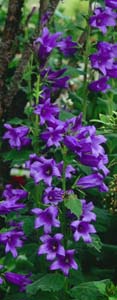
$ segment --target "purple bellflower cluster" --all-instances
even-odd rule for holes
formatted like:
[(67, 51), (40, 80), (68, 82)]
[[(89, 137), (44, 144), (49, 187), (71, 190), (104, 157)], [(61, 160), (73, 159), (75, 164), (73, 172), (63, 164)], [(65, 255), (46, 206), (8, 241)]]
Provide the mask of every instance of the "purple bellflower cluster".
[[(42, 156), (32, 153), (26, 163), (26, 168), (30, 170), (30, 175), (33, 179), (35, 184), (39, 187), (40, 183), (43, 182), (44, 190), (41, 199), (41, 207), (34, 207), (31, 211), (35, 216), (35, 229), (42, 228), (43, 234), (40, 238), (41, 245), (39, 246), (38, 253), (39, 256), (43, 254), (46, 255), (46, 259), (51, 261), (50, 270), (56, 270), (60, 269), (67, 277), (71, 268), (78, 269), (78, 266), (74, 258), (75, 250), (66, 248), (64, 232), (62, 232), (61, 215), (65, 205), (66, 197), (69, 197), (69, 190), (67, 190), (63, 187), (62, 182), (63, 177), (66, 182), (69, 182), (77, 172), (73, 165), (65, 164), (64, 159), (58, 162), (52, 157), (51, 159), (50, 155)], [(74, 154), (75, 160), (88, 167), (91, 169), (91, 174), (80, 178), (76, 181), (75, 186), (81, 189), (96, 187), (101, 191), (107, 191), (108, 189), (104, 182), (105, 178), (109, 172), (106, 166), (108, 159), (106, 154), (102, 145), (106, 140), (104, 136), (96, 134), (96, 128), (93, 126), (82, 126), (82, 113), (78, 117), (74, 117), (66, 121), (61, 121), (59, 118), (60, 110), (58, 106), (52, 103), (50, 93), (44, 84), (42, 93), (39, 100), (39, 104), (34, 107), (34, 114), (38, 115), (40, 120), (40, 126), (43, 126), (43, 132), (39, 135), (48, 151), (51, 147), (63, 149), (65, 146), (65, 151), (70, 151)], [(96, 215), (92, 212), (93, 208), (92, 202), (87, 203), (84, 198), (81, 202), (82, 212), (78, 219), (78, 217), (74, 215), (74, 220), (70, 219), (68, 225), (73, 237), (76, 242), (81, 238), (85, 243), (92, 243), (92, 236), (96, 231), (93, 224), (90, 223), (96, 221)], [(52, 89), (58, 86), (58, 80), (65, 70), (53, 71), (47, 68), (41, 71), (41, 78), (49, 83)], [(44, 37), (42, 32), (42, 37), (37, 40), (41, 43), (38, 47), (38, 57), (40, 54), (40, 48), (42, 52), (42, 44), (44, 48), (43, 53), (47, 53), (48, 43), (49, 40), (43, 45), (42, 41)], [(52, 45), (52, 37), (50, 33), (48, 33), (48, 38), (51, 37), (51, 49), (58, 46), (55, 42), (55, 39)], [(71, 190), (72, 196), (76, 197), (73, 190)], [(64, 79), (61, 88), (65, 88)], [(71, 38), (67, 40), (71, 42)], [(42, 209), (42, 203), (44, 206)]]
[[(91, 223), (96, 221), (96, 216), (93, 211), (94, 207), (92, 201), (88, 202), (84, 199), (79, 199), (81, 210), (80, 216), (68, 212), (67, 202), (72, 194), (71, 203), (77, 196), (74, 191), (74, 188), (79, 190), (97, 187), (102, 193), (108, 190), (104, 181), (109, 171), (107, 168), (108, 159), (102, 144), (106, 142), (105, 136), (96, 134), (96, 128), (93, 126), (84, 126), (82, 123), (82, 113), (78, 116), (69, 119), (65, 121), (60, 121), (60, 108), (51, 99), (51, 93), (56, 91), (59, 88), (67, 88), (69, 77), (64, 75), (66, 69), (58, 70), (54, 71), (46, 66), (46, 62), (55, 47), (66, 56), (75, 54), (77, 50), (77, 43), (73, 42), (71, 37), (62, 38), (62, 33), (51, 34), (45, 26), (42, 31), (42, 35), (34, 43), (34, 49), (39, 59), (40, 67), (40, 76), (42, 83), (42, 92), (39, 98), (39, 103), (33, 106), (34, 116), (38, 117), (41, 132), (39, 137), (43, 146), (41, 154), (37, 154), (39, 149), (34, 153), (30, 154), (29, 159), (24, 165), (29, 171), (35, 188), (42, 189), (39, 198), (33, 205), (31, 212), (35, 217), (34, 228), (42, 234), (39, 237), (39, 242), (38, 255), (45, 255), (50, 264), (50, 271), (61, 270), (65, 276), (68, 276), (71, 269), (78, 270), (78, 265), (75, 258), (76, 251), (72, 245), (70, 250), (69, 247), (68, 238), (63, 228), (67, 228), (69, 230), (74, 241), (77, 242), (81, 239), (86, 243), (92, 243), (92, 234), (96, 233), (95, 226)], [(11, 252), (14, 258), (18, 255), (17, 248), (21, 248), (26, 238), (21, 223), (11, 222), (10, 224), (11, 230), (0, 233), (0, 243), (5, 246), (5, 252)], [(4, 199), (0, 206), (0, 214), (6, 214), (12, 211), (18, 211), (25, 206), (19, 201), (26, 198), (28, 194), (21, 189), (14, 189), (11, 185), (7, 185), (3, 193)], [(24, 126), (14, 128), (8, 124), (4, 124), (7, 131), (2, 138), (8, 139), (11, 147), (19, 150), (30, 142), (27, 136), (29, 129)], [(6, 272), (4, 276), (8, 282), (18, 285), (21, 291), (24, 291), (27, 285), (31, 283), (29, 276), (10, 272)], [(113, 64), (115, 64), (116, 47), (112, 44), (113, 50), (113, 54), (107, 54), (106, 66), (102, 66), (99, 60), (95, 65), (106, 77), (106, 72), (111, 69)], [(79, 171), (77, 167), (78, 163), (89, 168), (89, 175), (80, 178)], [(66, 156), (70, 151), (74, 157), (73, 165), (66, 162)], [(61, 149), (61, 157), (57, 161), (52, 151), (52, 147), (56, 150)], [(97, 56), (104, 50), (102, 45), (98, 45), (99, 52)], [(74, 181), (74, 185), (70, 183)], [(99, 59), (98, 57), (93, 60)]]
[[(108, 42), (103, 41), (105, 42), (99, 42), (97, 45), (97, 49), (98, 49), (97, 53), (92, 54), (89, 58), (90, 58), (92, 68), (100, 72), (100, 76), (99, 79), (89, 84), (89, 89), (92, 91), (96, 92), (100, 92), (100, 91), (104, 93), (112, 87), (109, 83), (108, 85), (108, 80), (111, 78), (117, 78), (117, 43), (113, 44)], [(117, 1), (105, 0), (105, 8), (96, 8), (94, 12), (94, 16), (90, 17), (90, 25), (92, 28), (96, 28), (100, 29), (103, 34), (107, 34), (107, 27), (115, 27), (117, 24), (117, 12), (114, 10), (117, 9)]]

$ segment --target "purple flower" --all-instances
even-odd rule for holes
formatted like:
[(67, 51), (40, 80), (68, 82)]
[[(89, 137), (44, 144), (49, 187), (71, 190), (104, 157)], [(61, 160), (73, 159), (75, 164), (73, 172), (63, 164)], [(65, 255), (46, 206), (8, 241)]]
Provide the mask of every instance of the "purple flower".
[(102, 135), (96, 135), (96, 128), (93, 126), (82, 126), (84, 127), (80, 127), (78, 133), (77, 131), (75, 136), (75, 134), (71, 136), (72, 135), (66, 135), (64, 139), (64, 144), (72, 151), (78, 156), (78, 158), (82, 164), (89, 166), (95, 171), (102, 170), (105, 176), (106, 175), (109, 173), (109, 172), (107, 168), (104, 165), (108, 163), (108, 159), (105, 153), (104, 149), (101, 144), (106, 142), (106, 140), (104, 136)]
[(60, 201), (61, 203), (63, 200), (64, 191), (62, 189), (55, 187), (49, 187), (47, 188), (46, 189), (43, 196), (43, 200), (44, 204), (51, 204), (58, 205)]
[(43, 254), (47, 254), (47, 260), (51, 260), (50, 261), (55, 259), (57, 255), (57, 254), (65, 256), (63, 255), (65, 255), (65, 251), (63, 246), (61, 245), (61, 241), (63, 237), (63, 234), (58, 233), (56, 234), (52, 237), (49, 235), (44, 235), (39, 239), (44, 243), (39, 247), (38, 252), (39, 255)]
[(94, 54), (90, 55), (91, 64), (92, 68), (100, 70), (104, 75), (107, 75), (107, 70), (111, 68), (113, 65), (113, 61), (114, 61), (112, 57), (111, 57), (109, 52), (107, 50), (107, 53), (102, 53), (104, 52), (100, 51)]
[(99, 28), (102, 32), (104, 35), (107, 31), (107, 25), (108, 27), (111, 26), (115, 26), (116, 24), (116, 17), (117, 17), (116, 13), (112, 11), (112, 9), (107, 7), (105, 8), (104, 9), (99, 7), (100, 8), (95, 9), (94, 14), (96, 15), (91, 17), (90, 18), (90, 25), (95, 28)]
[(89, 243), (93, 242), (92, 241), (90, 234), (92, 233), (96, 233), (96, 231), (93, 225), (88, 223), (89, 222), (77, 220), (75, 222), (74, 220), (71, 224), (71, 227), (73, 231), (74, 240), (77, 241), (79, 241), (80, 237), (81, 238), (85, 241), (83, 242)]
[(27, 162), (26, 160), (25, 167), (29, 169), (34, 162), (39, 161), (40, 163), (40, 157), (36, 156), (38, 155), (34, 153), (29, 155), (29, 159)]
[[(72, 178), (72, 177), (75, 172), (75, 168), (71, 165), (67, 165), (64, 171), (65, 171), (65, 177), (69, 179)], [(63, 171), (63, 162), (62, 160), (59, 164), (58, 162), (58, 167), (62, 177)]]
[(3, 280), (0, 276), (0, 286), (3, 282)]
[(62, 35), (60, 34), (62, 33), (58, 32), (54, 34), (51, 34), (48, 29), (47, 27), (44, 27), (42, 32), (42, 36), (37, 38), (34, 42), (34, 48), (36, 52), (38, 55), (40, 63), (40, 65), (42, 68), (45, 64), (47, 60), (53, 49), (57, 47), (58, 43), (58, 38)]
[(17, 148), (15, 149), (19, 150), (24, 146), (26, 146), (30, 144), (31, 140), (31, 139), (27, 137), (27, 135), (29, 132), (29, 128), (25, 126), (19, 126), (15, 128), (14, 128), (9, 124), (4, 124), (4, 126), (8, 131), (4, 134), (3, 139), (7, 139), (9, 140), (9, 144), (11, 148)]
[(87, 222), (94, 221), (96, 220), (96, 214), (93, 212), (92, 211), (94, 208), (94, 206), (92, 202), (86, 203), (86, 201), (87, 200), (84, 199), (80, 200), (80, 201), (82, 205), (82, 214), (80, 218), (80, 220)]
[(38, 115), (39, 115), (40, 119), (40, 123), (41, 125), (45, 124), (45, 122), (50, 120), (50, 119), (54, 121), (56, 116), (58, 116), (59, 112), (59, 110), (58, 106), (51, 103), (49, 98), (48, 100), (47, 98), (46, 102), (45, 102), (42, 104), (37, 105), (35, 108), (34, 113)]
[(13, 201), (15, 202), (23, 199), (27, 197), (28, 196), (28, 192), (21, 189), (13, 189), (12, 185), (11, 184), (7, 184), (5, 187), (5, 189), (2, 195), (2, 196), (6, 198), (6, 201), (11, 201), (9, 202)]
[(8, 201), (2, 201), (0, 204), (0, 215), (4, 215), (14, 211), (18, 211), (17, 210), (25, 208), (25, 205), (21, 203), (16, 203), (15, 201), (11, 201), (11, 203), (9, 199)]
[(39, 227), (44, 226), (44, 231), (45, 233), (49, 233), (51, 232), (51, 228), (52, 226), (55, 227), (60, 227), (60, 221), (57, 219), (56, 218), (58, 215), (58, 210), (57, 208), (53, 206), (50, 206), (44, 210), (37, 208), (35, 208), (31, 210), (36, 216), (35, 224), (35, 228), (41, 228)]
[(97, 48), (101, 54), (102, 53), (104, 56), (108, 56), (107, 55), (112, 58), (117, 58), (117, 44), (114, 44), (103, 41), (104, 42), (98, 42), (97, 47)]
[(49, 19), (51, 15), (51, 14), (48, 10), (43, 16), (42, 14), (41, 22), (42, 26), (45, 26), (49, 20)]
[(112, 46), (112, 54), (114, 58), (117, 58), (117, 43), (111, 44)]
[(50, 68), (48, 68), (44, 69), (41, 73), (41, 76), (46, 78), (47, 81), (52, 85), (52, 89), (64, 88), (68, 88), (68, 81), (70, 77), (68, 76), (61, 77), (64, 73), (66, 70), (66, 68), (60, 70), (54, 71)]
[(67, 36), (69, 37), (64, 38), (59, 42), (58, 43), (57, 47), (59, 48), (62, 53), (66, 56), (72, 55), (77, 51), (77, 47), (78, 47), (77, 43), (72, 41), (72, 37), (71, 36)]
[(106, 93), (107, 90), (111, 88), (111, 86), (107, 83), (108, 77), (104, 76), (104, 77), (99, 78), (99, 80), (93, 81), (93, 82), (89, 84), (89, 89), (94, 92), (101, 92)]
[(112, 67), (113, 68), (108, 69), (107, 72), (107, 76), (109, 76), (111, 78), (117, 78), (117, 63), (114, 63)]
[(66, 135), (64, 139), (64, 143), (70, 150), (76, 154), (77, 154), (78, 146), (78, 140), (76, 136), (74, 136)]
[(5, 272), (5, 279), (9, 282), (11, 283), (19, 286), (19, 291), (21, 292), (25, 291), (25, 290), (27, 286), (28, 285), (33, 282), (32, 281), (30, 278), (29, 280), (30, 274), (27, 275), (19, 274), (11, 272)]
[(51, 270), (55, 270), (59, 269), (63, 272), (65, 276), (68, 276), (70, 269), (72, 268), (76, 270), (78, 269), (78, 266), (74, 259), (74, 256), (75, 250), (66, 250), (64, 255), (59, 255), (58, 253), (56, 260), (51, 264), (50, 269)]
[(99, 188), (99, 191), (103, 192), (107, 192), (108, 190), (107, 186), (103, 183), (103, 181), (104, 177), (100, 174), (98, 173), (94, 173), (89, 175), (88, 175), (81, 178), (77, 181), (77, 185), (82, 189), (85, 189), (97, 187)]
[(34, 180), (37, 185), (42, 179), (48, 186), (51, 186), (53, 176), (61, 177), (61, 175), (58, 167), (54, 159), (47, 159), (41, 156), (40, 159), (40, 161), (35, 161), (35, 162), (31, 164), (30, 171), (30, 175)]
[(117, 0), (105, 0), (105, 2), (106, 6), (110, 7), (114, 9), (117, 9)]
[(2, 270), (4, 266), (0, 264), (0, 270)]
[(18, 254), (16, 248), (19, 248), (23, 246), (23, 240), (25, 239), (24, 232), (20, 230), (21, 231), (15, 230), (11, 230), (13, 231), (9, 231), (2, 233), (0, 233), (0, 243), (3, 243), (5, 246), (5, 253), (11, 252), (13, 256), (13, 257), (17, 257)]
[[(3, 282), (3, 280), (1, 276), (0, 277), (0, 286)], [(0, 270), (4, 269), (3, 268), (3, 265), (0, 264)]]
[(47, 127), (49, 128), (41, 134), (41, 138), (45, 141), (48, 147), (50, 147), (54, 145), (55, 147), (59, 147), (61, 144), (59, 143), (63, 140), (64, 126), (60, 125), (56, 125), (56, 127), (55, 128), (51, 127)]
[(46, 102), (46, 100), (51, 98), (51, 95), (50, 88), (46, 86), (42, 86), (41, 88), (42, 90), (41, 94), (39, 98), (39, 103), (41, 104)]
[(74, 117), (69, 119), (65, 122), (66, 126), (66, 128), (67, 130), (72, 132), (76, 132), (82, 128), (82, 113), (81, 113), (76, 117)]
[(13, 220), (12, 220), (8, 222), (8, 225), (12, 227), (15, 227), (15, 229), (22, 230), (24, 222), (17, 222)]
[(107, 165), (108, 161), (107, 155), (104, 155), (104, 153), (102, 154), (97, 155), (97, 158), (96, 155), (90, 154), (86, 154), (84, 153), (80, 159), (80, 162), (85, 165), (88, 166), (89, 166), (93, 169), (91, 170), (97, 171), (102, 170), (105, 176), (108, 175), (109, 171), (108, 169), (105, 165), (106, 163)]

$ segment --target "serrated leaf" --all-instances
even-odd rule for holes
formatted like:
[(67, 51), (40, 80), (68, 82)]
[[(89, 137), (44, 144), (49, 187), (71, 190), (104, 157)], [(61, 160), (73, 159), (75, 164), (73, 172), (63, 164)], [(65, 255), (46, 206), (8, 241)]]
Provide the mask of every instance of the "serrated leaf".
[(61, 290), (64, 286), (64, 276), (59, 274), (49, 274), (47, 275), (46, 275), (42, 277), (38, 280), (31, 284), (27, 287), (27, 293), (31, 295), (35, 295), (39, 290), (46, 291), (53, 291), (53, 292)]
[(65, 199), (64, 204), (68, 209), (71, 209), (69, 210), (79, 218), (82, 213), (82, 205), (79, 199), (78, 200), (76, 196), (71, 194), (68, 198), (69, 199)]

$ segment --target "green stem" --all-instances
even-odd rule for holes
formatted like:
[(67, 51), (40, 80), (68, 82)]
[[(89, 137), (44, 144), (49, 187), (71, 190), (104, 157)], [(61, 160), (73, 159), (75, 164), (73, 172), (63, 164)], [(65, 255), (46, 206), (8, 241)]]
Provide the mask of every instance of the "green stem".
[[(64, 204), (64, 201), (62, 204), (62, 223), (61, 221), (62, 226), (62, 230), (64, 237), (64, 246), (66, 249), (67, 245), (67, 232), (68, 230), (66, 222), (66, 208)], [(66, 179), (65, 175), (66, 167), (66, 157), (67, 153), (66, 148), (63, 144), (62, 150), (63, 162), (63, 168), (62, 183), (62, 188), (64, 191), (65, 193), (66, 189)]]
[(89, 54), (90, 54), (90, 41), (91, 27), (89, 23), (89, 19), (91, 15), (91, 6), (92, 0), (89, 0), (88, 15), (87, 30), (86, 28), (87, 34), (87, 38), (86, 42), (85, 53), (84, 58), (85, 56), (84, 65), (84, 72), (83, 89), (83, 105), (82, 109), (83, 113), (84, 121), (86, 121), (87, 107), (87, 102), (88, 90), (87, 86), (88, 84), (87, 80), (88, 72)]
[[(39, 124), (39, 116), (35, 114), (34, 130), (34, 150), (36, 154), (39, 154), (39, 131), (40, 133)], [(39, 97), (41, 92), (40, 89), (40, 77), (38, 74), (37, 79), (35, 86), (34, 94), (36, 101), (35, 100), (37, 106), (39, 103)]]
[[(112, 91), (108, 100), (108, 112), (111, 117), (113, 114), (113, 101), (114, 95)], [(114, 89), (114, 80), (112, 80), (112, 85)]]

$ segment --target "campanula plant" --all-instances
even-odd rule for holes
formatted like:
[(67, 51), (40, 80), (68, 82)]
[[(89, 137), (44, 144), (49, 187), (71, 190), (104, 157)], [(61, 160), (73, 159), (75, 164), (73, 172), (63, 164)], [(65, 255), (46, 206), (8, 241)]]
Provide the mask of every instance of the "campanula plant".
[[(5, 130), (3, 139), (11, 148), (19, 153), (23, 150), (29, 149), (28, 157), (25, 159), (24, 167), (27, 171), (27, 181), (25, 185), (16, 187), (9, 183), (6, 184), (2, 196), (2, 201), (0, 204), (0, 214), (4, 221), (4, 227), (0, 230), (1, 261), (1, 272), (0, 283), (2, 288), (7, 290), (7, 296), (11, 295), (12, 288), (16, 285), (16, 290), (21, 297), (20, 299), (40, 299), (47, 299), (47, 291), (49, 292), (48, 296), (54, 299), (73, 299), (74, 287), (73, 280), (75, 272), (78, 274), (83, 265), (80, 259), (80, 245), (92, 245), (96, 235), (96, 214), (94, 210), (93, 197), (89, 194), (89, 190), (96, 189), (101, 193), (109, 191), (105, 178), (109, 175), (108, 162), (108, 157), (105, 150), (106, 138), (101, 134), (97, 133), (95, 125), (86, 124), (84, 113), (80, 112), (64, 120), (61, 117), (61, 106), (53, 98), (60, 89), (69, 89), (69, 84), (70, 76), (67, 75), (67, 68), (53, 69), (49, 66), (49, 59), (55, 50), (66, 58), (70, 56), (77, 55), (79, 44), (73, 41), (71, 36), (63, 37), (62, 32), (51, 33), (46, 24), (46, 19), (44, 19), (44, 25), (40, 34), (33, 42), (33, 52), (36, 62), (36, 79), (32, 93), (32, 98), (31, 115), (27, 111), (27, 118), (25, 122), (20, 125), (16, 126), (6, 123), (4, 125)], [(91, 67), (99, 71), (103, 75), (97, 80), (89, 84), (89, 88), (96, 92), (100, 91), (104, 92), (111, 87), (108, 83), (109, 76), (112, 77), (113, 67), (116, 71), (116, 43), (100, 42), (97, 46), (97, 53), (90, 55)], [(106, 8), (96, 8), (94, 15), (90, 17), (89, 24), (92, 28), (98, 28), (105, 34), (109, 26), (115, 26), (117, 17), (115, 1), (105, 1)], [(18, 266), (20, 259), (24, 259), (24, 265)], [(12, 264), (7, 263), (7, 255), (10, 257)], [(29, 226), (27, 229), (27, 221)]]

